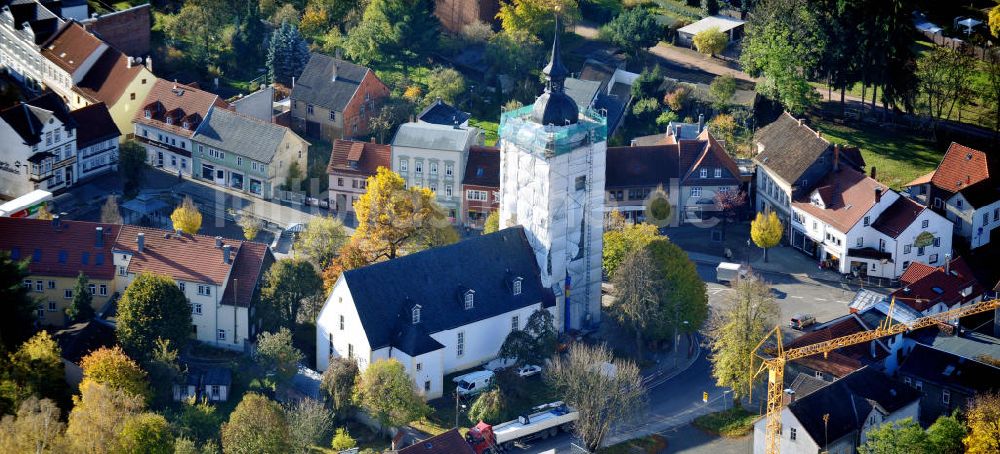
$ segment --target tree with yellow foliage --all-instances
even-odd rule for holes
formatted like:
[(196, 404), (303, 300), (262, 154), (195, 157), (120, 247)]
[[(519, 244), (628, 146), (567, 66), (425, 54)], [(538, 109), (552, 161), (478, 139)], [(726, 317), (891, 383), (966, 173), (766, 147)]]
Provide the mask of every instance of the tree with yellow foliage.
[(111, 348), (102, 347), (82, 358), (80, 366), (82, 370), (84, 383), (89, 381), (105, 385), (111, 388), (119, 389), (131, 395), (140, 396), (145, 402), (151, 395), (146, 373), (137, 363), (125, 354), (121, 347), (117, 346)]
[(353, 237), (369, 263), (393, 259), (401, 255), (435, 246), (452, 243), (458, 240), (444, 210), (436, 204), (434, 192), (427, 188), (419, 187), (407, 187), (404, 179), (398, 174), (388, 169), (379, 167), (376, 175), (367, 179), (367, 191), (354, 204), (358, 225)]
[(42, 204), (38, 209), (36, 214), (36, 218), (42, 220), (53, 220), (53, 214), (49, 210), (47, 204)]
[(967, 454), (983, 454), (1000, 452), (1000, 393), (988, 393), (976, 395), (969, 408), (967, 416), (968, 435), (963, 439)]
[(200, 230), (202, 222), (202, 215), (193, 201), (190, 196), (185, 196), (182, 202), (173, 212), (170, 217), (173, 224), (174, 229), (182, 230), (184, 233), (195, 234)]
[(761, 212), (757, 214), (756, 218), (751, 224), (751, 238), (756, 245), (764, 249), (764, 261), (767, 262), (768, 258), (767, 253), (767, 249), (778, 245), (783, 235), (784, 228), (776, 213), (772, 211), (766, 214)]
[(487, 234), (497, 232), (499, 229), (499, 210), (492, 210), (489, 214), (485, 220), (484, 223), (482, 234)]
[(536, 36), (549, 36), (553, 28), (554, 17), (558, 11), (563, 23), (571, 23), (579, 17), (579, 0), (507, 0), (500, 2), (500, 9), (496, 16), (500, 20), (503, 30), (513, 32), (518, 32), (522, 31), (530, 33)]

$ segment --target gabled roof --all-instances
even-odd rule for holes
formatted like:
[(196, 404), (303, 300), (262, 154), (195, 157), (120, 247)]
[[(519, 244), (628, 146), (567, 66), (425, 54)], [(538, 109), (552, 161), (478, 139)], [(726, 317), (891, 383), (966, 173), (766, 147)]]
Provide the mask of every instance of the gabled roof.
[(970, 330), (964, 330), (959, 333), (947, 333), (935, 328), (912, 331), (907, 336), (919, 343), (935, 349), (959, 356), (971, 359), (978, 359), (982, 357), (988, 357), (1000, 359), (1000, 339)]
[(992, 390), (1000, 389), (1000, 368), (995, 367), (984, 363), (923, 345), (917, 343), (898, 370), (898, 374), (916, 377), (924, 381), (955, 389), (963, 390), (968, 393), (985, 392)]
[(34, 35), (34, 44), (41, 45), (45, 42), (55, 33), (60, 30), (60, 28), (65, 22), (38, 2), (29, 0), (14, 0), (7, 4), (14, 19), (14, 27), (18, 30), (23, 30), (22, 24), (27, 23)]
[(41, 51), (41, 55), (52, 62), (65, 71), (72, 74), (95, 52), (99, 50), (104, 43), (98, 38), (84, 29), (81, 25), (73, 21), (69, 21), (44, 45)]
[[(129, 84), (143, 71), (144, 67), (140, 62), (129, 65), (129, 57), (115, 49), (109, 47), (95, 63), (80, 82), (73, 89), (93, 100), (113, 105), (121, 98)], [(148, 83), (153, 83), (153, 76), (149, 75)]]
[(590, 107), (593, 103), (603, 83), (597, 81), (585, 80), (574, 78), (566, 78), (564, 92), (569, 96), (581, 107)]
[(936, 172), (932, 171), (928, 173), (918, 177), (906, 184), (905, 187), (917, 186), (920, 185), (927, 184), (931, 182)]
[(220, 304), (248, 307), (257, 294), (258, 286), (263, 275), (273, 263), (275, 259), (268, 246), (261, 243), (247, 241), (242, 243), (235, 255), (233, 267), (229, 277), (229, 284), (220, 300)]
[[(787, 408), (791, 412), (814, 441), (837, 440), (863, 427), (869, 414), (877, 405), (880, 410), (892, 413), (915, 402), (920, 398), (920, 394), (912, 388), (897, 382), (873, 369), (867, 367), (850, 374), (789, 404)], [(824, 415), (828, 415), (828, 423), (824, 422)]]
[[(29, 271), (31, 275), (76, 278), (81, 271), (91, 279), (109, 280), (113, 278), (115, 270), (112, 252), (114, 240), (121, 226), (110, 224), (60, 220), (57, 228), (55, 222), (35, 219), (0, 217), (0, 250), (10, 251), (13, 260), (28, 260)], [(104, 230), (99, 243), (97, 233), (98, 226)]]
[[(535, 256), (522, 227), (518, 226), (487, 235), (473, 237), (448, 246), (437, 247), (343, 273), (342, 278), (349, 288), (370, 346), (374, 350), (390, 346), (414, 356), (440, 348), (440, 344), (430, 338), (430, 334), (458, 327), (540, 303), (546, 308), (554, 304), (554, 296), (551, 290), (542, 286)], [(474, 290), (474, 308), (464, 310), (462, 295), (469, 289)], [(508, 284), (516, 277), (522, 277), (521, 295), (513, 295)], [(420, 323), (413, 324), (410, 315), (414, 305), (421, 305)]]
[(88, 321), (74, 324), (56, 332), (52, 336), (59, 346), (62, 358), (75, 364), (79, 364), (82, 358), (88, 355), (95, 350), (105, 347), (112, 347), (117, 344), (115, 328), (96, 320)]
[[(687, 169), (680, 184), (691, 184), (736, 185), (740, 183), (740, 170), (735, 162), (728, 154), (725, 149), (709, 132), (707, 128), (698, 135), (698, 141), (701, 145), (701, 150), (697, 155), (681, 156), (681, 162), (687, 162), (694, 156), (693, 161)], [(721, 168), (727, 172), (720, 178), (714, 178), (714, 168)], [(708, 177), (704, 179), (700, 178), (700, 170), (703, 168), (709, 169)], [(680, 140), (682, 152), (689, 150), (685, 145), (686, 140)]]
[(824, 208), (811, 204), (811, 194), (802, 194), (792, 202), (792, 206), (813, 216), (832, 226), (842, 233), (850, 231), (875, 205), (875, 195), (876, 189), (880, 189), (883, 193), (882, 197), (888, 197), (889, 188), (864, 174), (846, 166), (842, 166), (838, 171), (829, 173), (815, 185), (815, 189), (823, 198)]
[(392, 141), (392, 147), (407, 147), (431, 150), (454, 151), (465, 151), (468, 145), (475, 142), (474, 137), (478, 135), (479, 129), (472, 127), (466, 127), (457, 128), (453, 126), (440, 125), (427, 123), (411, 123), (401, 124)]
[(336, 59), (322, 54), (312, 53), (309, 61), (297, 80), (291, 94), (291, 98), (297, 101), (320, 106), (338, 112), (343, 112), (346, 106), (350, 103), (364, 78), (370, 70), (365, 67), (343, 60)]
[(892, 238), (896, 238), (912, 224), (926, 208), (926, 207), (914, 201), (910, 198), (901, 196), (896, 199), (891, 205), (884, 210), (872, 224), (872, 227), (882, 233)]
[(439, 98), (425, 108), (417, 117), (418, 120), (428, 123), (453, 126), (451, 125), (462, 124), (471, 119), (471, 114), (457, 109)]
[(0, 119), (9, 125), (21, 138), (26, 145), (33, 145), (39, 143), (42, 137), (42, 130), (47, 122), (54, 117), (60, 121), (66, 129), (75, 130), (77, 125), (67, 106), (58, 95), (52, 92), (48, 92), (35, 98), (0, 111)]
[(650, 146), (608, 147), (606, 157), (606, 175), (605, 188), (608, 190), (621, 188), (662, 185), (667, 189), (671, 178), (676, 178), (678, 174), (678, 145), (659, 145)]
[(294, 134), (291, 130), (278, 124), (266, 122), (225, 109), (215, 109), (201, 125), (191, 140), (219, 150), (236, 154), (263, 163), (271, 163), (282, 142), (287, 134)]
[[(225, 263), (222, 249), (215, 247), (215, 238), (210, 236), (185, 234), (178, 235), (172, 231), (129, 225), (123, 225), (114, 245), (114, 252), (132, 254), (127, 271), (136, 274), (147, 272), (166, 275), (178, 280), (211, 284), (224, 286), (234, 265)], [(224, 243), (232, 246), (232, 256), (237, 257), (244, 241), (227, 239)], [(144, 233), (144, 252), (138, 252), (136, 239), (139, 233)]]
[(969, 203), (969, 205), (976, 209), (992, 204), (1000, 199), (1000, 177), (995, 177), (991, 177), (967, 187), (959, 191), (964, 199)]
[(986, 153), (952, 142), (931, 178), (931, 184), (942, 190), (953, 193), (984, 180), (990, 177), (988, 157)]
[(464, 439), (457, 429), (451, 429), (451, 430), (415, 443), (405, 448), (399, 450), (397, 454), (474, 454), (475, 451), (471, 447), (469, 443)]
[(824, 139), (813, 130), (785, 111), (777, 120), (759, 130), (755, 135), (755, 142), (763, 148), (754, 159), (758, 164), (765, 167), (788, 183), (794, 185), (810, 166), (830, 147), (830, 143)]
[[(375, 175), (379, 167), (391, 168), (391, 146), (375, 143), (336, 139), (333, 144), (331, 156), (327, 170), (329, 174), (338, 173), (354, 174), (364, 176)], [(352, 153), (357, 155), (357, 168), (351, 167), (349, 163)]]
[[(904, 304), (919, 312), (924, 312), (939, 303), (944, 303), (950, 308), (956, 304), (964, 303), (973, 299), (982, 294), (984, 290), (963, 257), (959, 257), (950, 261), (947, 271), (944, 267), (931, 268), (926, 265), (918, 265), (912, 273), (908, 268), (901, 278), (901, 282), (906, 286), (892, 293), (897, 304)], [(919, 262), (913, 262), (909, 268), (913, 268)]]
[[(215, 107), (229, 108), (227, 104), (216, 95), (190, 86), (170, 82), (157, 78), (154, 83), (141, 108), (137, 110), (134, 122), (151, 126), (175, 134), (185, 137), (192, 137), (200, 122), (209, 116), (210, 111)], [(197, 120), (189, 129), (184, 129), (182, 119), (177, 119), (171, 124), (166, 123), (165, 115), (172, 112), (183, 112), (185, 117), (190, 116)], [(145, 111), (148, 107), (151, 111), (151, 118), (145, 118)]]
[(470, 149), (464, 177), (462, 181), (462, 185), (472, 185), (499, 188), (500, 184), (500, 153), (498, 148), (494, 147), (476, 146), (472, 146)]
[(81, 126), (77, 131), (77, 148), (83, 148), (104, 141), (111, 139), (116, 139), (122, 135), (111, 116), (106, 105), (102, 102), (89, 105), (71, 112), (76, 123)]
[(721, 32), (725, 33), (733, 29), (745, 25), (744, 21), (726, 16), (717, 15), (704, 18), (698, 21), (685, 26), (679, 29), (678, 32), (686, 33), (691, 35), (695, 35), (699, 32), (714, 28)]
[[(872, 355), (871, 345), (867, 343), (840, 348), (830, 352), (826, 357), (822, 355), (815, 355), (794, 361), (811, 369), (825, 372), (837, 377), (841, 377), (861, 368), (881, 361), (889, 355), (888, 349), (879, 341), (872, 341), (875, 345), (875, 356)], [(787, 344), (786, 348), (796, 348), (811, 345), (849, 335), (870, 330), (856, 315), (852, 314), (807, 333)]]

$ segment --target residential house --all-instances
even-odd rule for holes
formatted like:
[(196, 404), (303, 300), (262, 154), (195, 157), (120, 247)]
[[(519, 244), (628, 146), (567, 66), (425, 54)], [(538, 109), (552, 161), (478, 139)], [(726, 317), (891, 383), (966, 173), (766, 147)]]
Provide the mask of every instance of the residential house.
[(382, 100), (389, 95), (389, 90), (369, 68), (314, 52), (301, 75), (293, 84), (291, 95), (291, 114), (293, 128), (300, 133), (332, 142), (334, 139), (364, 136), (369, 132), (368, 121), (374, 115)]
[(216, 95), (188, 86), (160, 79), (156, 79), (141, 108), (133, 118), (135, 139), (144, 145), (147, 153), (147, 163), (172, 174), (192, 176), (194, 169), (192, 153), (194, 146), (191, 139), (215, 107), (228, 108), (227, 104)]
[(51, 220), (0, 218), (0, 249), (8, 252), (15, 261), (28, 260), (28, 274), (23, 283), (26, 288), (30, 289), (29, 296), (39, 301), (38, 320), (41, 325), (61, 327), (66, 324), (65, 310), (72, 302), (78, 275), (82, 272), (89, 280), (85, 290), (91, 294), (93, 310), (99, 311), (123, 288), (117, 285), (113, 260), (113, 242), (122, 227), (117, 225), (75, 221), (61, 221), (58, 216)]
[[(824, 387), (801, 396), (794, 392), (786, 393), (787, 406), (781, 409), (781, 430), (779, 443), (780, 453), (791, 453), (814, 454), (820, 452), (851, 454), (857, 452), (857, 446), (864, 444), (870, 431), (883, 424), (909, 418), (917, 419), (921, 401), (918, 393), (906, 386), (893, 380), (877, 371), (867, 367), (856, 371)], [(754, 425), (754, 454), (765, 453), (765, 434), (766, 418), (761, 418)]]
[[(679, 149), (678, 145), (658, 145), (651, 146), (607, 147), (605, 190), (606, 194), (604, 205), (606, 211), (617, 210), (628, 220), (638, 223), (646, 221), (646, 210), (652, 193), (656, 192), (659, 197), (666, 196), (671, 207), (679, 207), (679, 191), (676, 184)], [(657, 220), (665, 225), (677, 226), (680, 218), (677, 210), (671, 210), (669, 220)]]
[(904, 383), (912, 387), (920, 396), (920, 421), (925, 425), (930, 424), (941, 415), (948, 415), (956, 410), (965, 411), (975, 394), (1000, 390), (1000, 368), (979, 361), (943, 351), (920, 344), (916, 344), (898, 370), (898, 375)]
[(467, 162), (462, 182), (463, 204), (462, 212), (463, 216), (462, 222), (466, 227), (483, 228), (486, 219), (491, 212), (499, 209), (500, 173), (500, 155), (498, 147), (472, 146), (469, 150)]
[[(821, 134), (805, 125), (804, 120), (794, 118), (786, 111), (773, 122), (762, 128), (755, 134), (755, 146), (756, 155), (753, 160), (757, 166), (756, 195), (756, 212), (776, 212), (779, 218), (788, 229), (785, 238), (795, 241), (791, 236), (791, 205), (793, 200), (811, 192), (819, 181), (833, 170), (835, 146), (822, 138)], [(838, 153), (839, 164), (863, 171), (863, 163), (851, 162), (846, 154)]]
[(80, 366), (81, 360), (95, 350), (102, 348), (111, 348), (118, 344), (114, 327), (95, 319), (71, 325), (52, 334), (60, 349), (61, 359), (64, 366), (65, 381), (75, 390), (83, 378), (83, 372)]
[(458, 126), (464, 128), (468, 128), (468, 122), (471, 117), (470, 113), (464, 112), (438, 98), (424, 109), (416, 118), (417, 122), (451, 126)]
[(156, 78), (150, 70), (151, 58), (130, 57), (114, 48), (109, 47), (94, 64), (82, 79), (72, 89), (73, 93), (70, 97), (74, 105), (83, 106), (98, 103), (106, 104), (112, 118), (120, 131), (131, 132), (134, 128), (132, 123), (156, 82)]
[(714, 29), (725, 34), (729, 43), (742, 40), (745, 21), (734, 18), (720, 15), (709, 16), (681, 28), (677, 30), (677, 37), (679, 44), (686, 46), (694, 46), (693, 39), (697, 34), (707, 30)]
[(391, 169), (391, 159), (392, 149), (390, 145), (384, 145), (371, 142), (361, 142), (338, 139), (333, 142), (333, 148), (327, 170), (329, 177), (329, 199), (333, 210), (348, 212), (354, 212), (354, 204), (360, 196), (366, 192), (367, 179), (375, 175), (380, 167)]
[(190, 366), (183, 378), (183, 382), (173, 383), (173, 400), (180, 401), (191, 399), (198, 401), (203, 399), (210, 402), (224, 402), (228, 400), (229, 391), (232, 385), (232, 371), (225, 367), (212, 367)]
[(461, 178), (464, 174), (470, 146), (482, 144), (482, 136), (478, 128), (472, 127), (466, 128), (425, 123), (411, 123), (401, 124), (392, 140), (392, 158), (397, 172), (405, 179), (408, 186), (427, 187), (436, 193), (438, 202), (448, 213), (453, 222), (458, 219), (458, 214), (462, 208), (461, 195)]
[(76, 136), (76, 143), (77, 154), (75, 175), (78, 180), (88, 179), (117, 169), (119, 145), (119, 140), (122, 134), (116, 125), (104, 103), (97, 103), (72, 111), (72, 116), (79, 127)]
[(838, 164), (839, 149), (835, 149), (833, 169), (821, 177), (809, 191), (797, 191), (791, 201), (792, 216), (790, 245), (818, 259), (821, 265), (844, 274), (896, 279), (915, 261), (937, 266), (951, 251), (951, 224), (948, 220), (908, 198), (901, 195), (855, 169)]
[(429, 438), (418, 441), (409, 446), (395, 451), (399, 454), (476, 454), (470, 444), (461, 434), (457, 428), (455, 428)]
[(309, 143), (288, 128), (247, 116), (225, 109), (215, 109), (196, 128), (195, 134), (191, 138), (192, 142), (194, 178), (265, 199), (271, 199), (280, 186), (298, 184), (289, 178), (296, 175), (300, 180), (305, 178)]
[[(886, 342), (890, 340), (877, 339), (870, 342), (836, 349), (827, 354), (810, 356), (790, 362), (786, 367), (786, 376), (793, 376), (797, 373), (805, 373), (815, 378), (827, 381), (835, 381), (865, 367), (880, 371), (885, 371), (884, 362), (890, 354), (890, 350)], [(786, 344), (786, 348), (799, 348), (870, 330), (878, 326), (869, 326), (859, 314), (849, 314), (821, 325)]]
[(259, 283), (274, 259), (267, 245), (259, 243), (134, 226), (124, 225), (113, 242), (116, 287), (123, 290), (140, 274), (149, 272), (167, 276), (176, 281), (191, 305), (192, 317), (192, 338), (214, 346), (237, 350), (246, 350), (255, 339), (259, 329), (255, 304), (259, 296)]
[(434, 14), (438, 17), (443, 28), (454, 34), (461, 34), (466, 26), (482, 23), (490, 25), (497, 21), (496, 16), (499, 11), (499, 0), (435, 0)]
[(74, 172), (76, 159), (76, 138), (77, 124), (66, 106), (56, 94), (52, 92), (0, 111), (0, 143), (5, 144), (0, 149), (0, 193), (9, 198), (16, 198), (37, 189), (53, 191), (71, 186), (76, 179)]
[(0, 8), (0, 66), (18, 80), (25, 83), (29, 89), (41, 90), (45, 68), (40, 51), (45, 43), (54, 35), (62, 29), (65, 23), (58, 15), (37, 2), (26, 1), (24, 2), (5, 2)]
[(963, 258), (947, 260), (940, 266), (929, 266), (919, 262), (912, 263), (900, 278), (901, 288), (891, 294), (897, 305), (904, 304), (923, 315), (931, 315), (982, 301), (984, 290)]
[(523, 327), (533, 312), (554, 307), (555, 297), (551, 290), (542, 286), (538, 264), (523, 227), (517, 226), (486, 235), (472, 237), (451, 245), (434, 248), (380, 263), (344, 272), (334, 285), (317, 319), (316, 326), (317, 370), (326, 370), (331, 357), (354, 358), (363, 372), (374, 361), (392, 358), (403, 364), (418, 390), (428, 399), (450, 394), (452, 383), (444, 383), (444, 375), (477, 366), (494, 358), (508, 333)]
[(592, 108), (599, 112), (607, 118), (608, 135), (613, 135), (621, 123), (632, 100), (631, 89), (632, 85), (639, 75), (625, 70), (624, 62), (612, 59), (601, 60), (594, 58), (588, 58), (582, 67), (578, 78), (566, 78), (566, 93), (577, 102), (581, 109)]
[(997, 158), (986, 153), (956, 143), (952, 143), (936, 169), (932, 172), (908, 183), (908, 190), (926, 204), (945, 216), (955, 224), (955, 235), (961, 238), (963, 247), (975, 249), (990, 243), (991, 235), (1000, 225), (1000, 180), (995, 175), (1000, 174), (1000, 163)]
[(61, 96), (63, 100), (75, 108), (84, 107), (80, 98), (73, 93), (73, 87), (80, 83), (84, 77), (101, 57), (108, 47), (101, 39), (88, 32), (80, 25), (74, 21), (69, 21), (64, 24), (44, 45), (40, 53), (44, 60), (42, 70), (42, 80), (45, 85)]
[(252, 117), (270, 123), (275, 123), (276, 116), (275, 107), (275, 88), (272, 86), (263, 86), (258, 90), (245, 96), (241, 94), (240, 97), (232, 102), (232, 106), (236, 112), (246, 116)]

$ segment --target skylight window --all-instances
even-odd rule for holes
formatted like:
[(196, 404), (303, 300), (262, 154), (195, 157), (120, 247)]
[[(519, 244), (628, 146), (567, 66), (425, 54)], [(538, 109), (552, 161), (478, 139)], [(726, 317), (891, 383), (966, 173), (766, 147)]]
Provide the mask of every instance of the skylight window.
[(411, 314), (412, 324), (416, 324), (420, 323), (421, 319), (421, 306), (419, 305), (415, 305), (412, 309)]
[(474, 307), (474, 291), (468, 290), (464, 296), (464, 307), (467, 311)]

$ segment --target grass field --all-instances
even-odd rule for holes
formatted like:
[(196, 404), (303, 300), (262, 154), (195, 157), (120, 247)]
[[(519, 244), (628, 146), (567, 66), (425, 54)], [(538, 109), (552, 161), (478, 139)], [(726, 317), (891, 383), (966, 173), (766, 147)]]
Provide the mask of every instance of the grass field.
[(486, 146), (494, 146), (498, 139), (498, 129), (499, 125), (497, 122), (473, 119), (469, 119), (469, 125), (481, 129), (484, 135), (484, 141)]
[(931, 141), (917, 137), (907, 132), (901, 132), (875, 125), (864, 124), (857, 126), (840, 125), (823, 121), (817, 118), (812, 118), (813, 124), (830, 142), (860, 147), (868, 169), (876, 167), (878, 180), (894, 189), (899, 189), (908, 182), (935, 169), (945, 151), (937, 149)]
[(696, 418), (693, 423), (694, 426), (711, 433), (727, 437), (739, 437), (747, 434), (752, 430), (754, 421), (760, 417), (755, 413), (750, 412), (740, 407), (735, 407), (730, 409), (712, 413)]
[(667, 442), (665, 438), (659, 435), (651, 435), (645, 437), (634, 439), (604, 448), (598, 450), (596, 454), (653, 454), (663, 452), (667, 449)]

